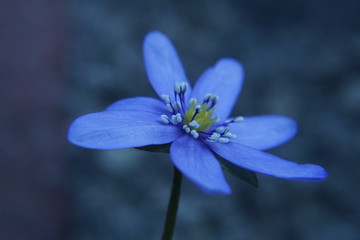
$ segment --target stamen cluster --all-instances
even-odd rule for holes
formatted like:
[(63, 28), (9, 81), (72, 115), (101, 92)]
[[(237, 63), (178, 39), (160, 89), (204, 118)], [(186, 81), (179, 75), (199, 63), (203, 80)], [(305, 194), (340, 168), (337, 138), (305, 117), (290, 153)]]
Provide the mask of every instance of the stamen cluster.
[(170, 117), (166, 115), (165, 114), (161, 115), (161, 120), (166, 124), (172, 123), (173, 125), (177, 125), (178, 123), (182, 123), (184, 114), (185, 112), (185, 96), (184, 96), (188, 86), (187, 83), (183, 82), (181, 83), (176, 83), (174, 87), (174, 92), (175, 100), (173, 103), (169, 95), (162, 95), (162, 99), (165, 103), (168, 110), (172, 115)]
[(168, 110), (172, 115), (170, 116), (164, 114), (159, 117), (163, 123), (177, 125), (182, 123), (182, 129), (187, 133), (192, 135), (195, 139), (200, 138), (206, 141), (213, 142), (228, 143), (231, 139), (236, 138), (235, 134), (230, 133), (230, 128), (229, 124), (241, 122), (244, 117), (238, 117), (230, 119), (221, 124), (215, 125), (218, 121), (218, 117), (212, 117), (216, 105), (220, 98), (217, 95), (209, 93), (205, 94), (203, 101), (201, 102), (194, 98), (191, 98), (189, 102), (189, 107), (186, 111), (185, 98), (185, 93), (188, 87), (187, 83), (181, 82), (183, 83), (175, 83), (174, 89), (175, 101), (172, 102), (169, 95), (162, 95), (162, 99), (165, 103)]

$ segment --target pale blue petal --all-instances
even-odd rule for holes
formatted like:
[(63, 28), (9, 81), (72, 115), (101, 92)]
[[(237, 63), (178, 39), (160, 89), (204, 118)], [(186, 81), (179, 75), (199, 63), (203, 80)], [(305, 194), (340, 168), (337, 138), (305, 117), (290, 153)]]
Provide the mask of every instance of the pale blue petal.
[(103, 111), (105, 112), (94, 113), (82, 116), (75, 120), (70, 127), (68, 135), (69, 141), (77, 145), (88, 148), (99, 149), (117, 149), (142, 146), (156, 144), (165, 144), (173, 141), (182, 134), (180, 129), (172, 125), (166, 125), (160, 121), (160, 116), (151, 112), (129, 111)]
[(210, 93), (215, 94), (219, 96), (219, 100), (216, 106), (214, 111), (213, 116), (218, 116), (221, 120), (225, 120), (230, 114), (235, 104), (242, 87), (244, 75), (243, 69), (241, 64), (237, 61), (233, 59), (228, 58), (224, 58), (219, 60), (214, 67), (208, 69), (202, 74), (194, 87), (192, 97), (196, 98), (201, 101), (206, 93)]
[(110, 111), (118, 110), (137, 111), (142, 111), (151, 112), (159, 115), (168, 113), (168, 111), (165, 106), (165, 103), (164, 103), (157, 99), (148, 97), (136, 97), (132, 98), (128, 98), (117, 101), (106, 108), (105, 110)]
[(237, 135), (237, 138), (230, 140), (247, 146), (253, 148), (260, 150), (264, 150), (272, 148), (280, 145), (291, 139), (295, 135), (297, 130), (297, 126), (296, 122), (292, 119), (287, 117), (275, 115), (264, 115), (262, 116), (244, 117), (244, 121), (239, 123), (235, 123), (230, 125), (230, 132)]
[(173, 142), (170, 149), (171, 158), (175, 166), (190, 180), (207, 193), (230, 194), (231, 190), (224, 177), (219, 163), (211, 151), (202, 141), (196, 140), (189, 135), (185, 135)]
[(147, 72), (148, 77), (150, 82), (157, 94), (161, 97), (161, 95), (165, 94), (170, 96), (173, 101), (174, 99), (174, 87), (175, 83), (180, 82), (184, 82), (188, 83), (188, 89), (186, 94), (186, 98), (190, 97), (191, 91), (189, 82), (185, 74), (183, 67), (176, 51), (170, 40), (163, 34), (157, 31), (154, 31), (147, 34), (144, 41), (143, 49), (145, 65)]
[(284, 179), (306, 181), (320, 181), (324, 179), (328, 176), (326, 171), (322, 167), (311, 164), (297, 164), (280, 158), (271, 154), (247, 147), (235, 142), (230, 142), (225, 144), (217, 143), (209, 143), (210, 148), (225, 159), (238, 166), (252, 171)]

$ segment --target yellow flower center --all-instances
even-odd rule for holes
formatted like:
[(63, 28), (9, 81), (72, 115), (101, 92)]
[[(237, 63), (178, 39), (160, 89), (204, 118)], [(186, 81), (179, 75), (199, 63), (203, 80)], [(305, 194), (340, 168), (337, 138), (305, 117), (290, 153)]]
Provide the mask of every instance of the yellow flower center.
[[(191, 129), (195, 129), (198, 131), (203, 132), (208, 131), (215, 122), (217, 122), (218, 118), (216, 117), (212, 118), (212, 115), (215, 108), (213, 107), (210, 109), (208, 109), (207, 103), (205, 103), (200, 106), (200, 102), (198, 102), (192, 101), (189, 108), (185, 113), (185, 118), (183, 124), (188, 125)], [(191, 121), (196, 121), (198, 125), (198, 127), (196, 128), (190, 125)]]

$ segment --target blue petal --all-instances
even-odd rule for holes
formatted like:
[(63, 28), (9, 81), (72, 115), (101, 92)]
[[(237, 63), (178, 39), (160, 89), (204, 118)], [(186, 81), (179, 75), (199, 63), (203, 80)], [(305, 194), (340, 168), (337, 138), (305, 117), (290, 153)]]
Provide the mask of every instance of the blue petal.
[(237, 138), (230, 140), (246, 146), (260, 150), (264, 150), (272, 148), (282, 144), (289, 140), (296, 134), (297, 128), (296, 122), (292, 119), (287, 117), (274, 115), (262, 115), (264, 116), (245, 117), (243, 122), (231, 124), (230, 128), (230, 132), (237, 135)]
[(290, 180), (311, 181), (320, 181), (324, 179), (328, 176), (327, 172), (321, 167), (313, 164), (304, 164), (302, 165), (287, 161), (276, 156), (247, 147), (235, 142), (230, 142), (225, 144), (217, 143), (209, 143), (210, 148), (224, 158), (236, 165), (246, 169), (260, 173)]
[(69, 141), (77, 145), (88, 148), (99, 149), (117, 149), (142, 146), (154, 144), (165, 144), (173, 141), (183, 133), (176, 126), (163, 124), (160, 120), (160, 116), (151, 112), (129, 111), (106, 111), (102, 112), (85, 115), (75, 120), (70, 127), (68, 135)]
[(159, 115), (167, 113), (168, 111), (166, 108), (164, 103), (157, 99), (152, 98), (148, 97), (136, 97), (132, 98), (128, 98), (120, 100), (112, 104), (105, 109), (108, 111), (120, 110), (135, 111), (142, 111), (151, 112)]
[(190, 85), (188, 80), (185, 74), (183, 67), (176, 51), (170, 40), (163, 34), (159, 32), (155, 31), (147, 34), (145, 38), (143, 48), (145, 65), (150, 82), (156, 92), (160, 96), (165, 94), (170, 96), (173, 101), (174, 99), (174, 86), (176, 82), (184, 82), (188, 83), (188, 89), (185, 95), (187, 100), (191, 93)]
[(216, 106), (214, 111), (213, 116), (218, 116), (221, 120), (225, 120), (230, 114), (235, 104), (242, 87), (243, 79), (244, 75), (242, 66), (238, 61), (229, 58), (225, 58), (218, 61), (214, 67), (208, 69), (201, 75), (194, 88), (192, 97), (202, 100), (205, 94), (210, 93), (215, 94), (219, 96), (219, 100)]
[(175, 166), (189, 179), (204, 191), (208, 193), (230, 194), (231, 190), (224, 177), (220, 165), (215, 157), (208, 147), (201, 141), (195, 139), (189, 135), (184, 135), (172, 143), (170, 150), (171, 158)]

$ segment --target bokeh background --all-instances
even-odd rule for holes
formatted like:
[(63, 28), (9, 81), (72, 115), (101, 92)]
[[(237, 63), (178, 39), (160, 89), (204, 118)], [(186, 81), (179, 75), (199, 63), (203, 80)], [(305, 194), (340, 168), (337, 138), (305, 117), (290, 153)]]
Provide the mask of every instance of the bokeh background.
[(168, 35), (177, 48), (189, 78), (194, 83), (199, 75), (221, 57), (234, 57), (244, 64), (246, 75), (243, 91), (234, 110), (234, 115), (282, 114), (298, 120), (298, 136), (288, 143), (269, 152), (299, 163), (309, 162), (323, 166), (329, 171), (329, 179), (319, 183), (294, 182), (259, 175), (260, 188), (256, 189), (226, 173), (233, 190), (232, 196), (208, 196), (188, 181), (184, 180), (176, 231), (174, 239), (238, 240), (245, 239), (268, 240), (288, 239), (293, 240), (360, 240), (360, 59), (360, 0), (277, 1), (255, 0), (184, 0), (180, 1), (68, 0), (0, 0), (0, 127), (0, 239), (11, 240), (159, 239), (162, 230), (172, 177), (172, 166), (168, 156), (135, 150), (99, 151), (84, 149), (69, 144), (66, 139), (68, 125), (78, 116), (92, 112), (100, 111), (115, 100), (136, 96), (156, 96), (147, 80), (142, 59), (142, 40), (147, 31), (157, 29)]

